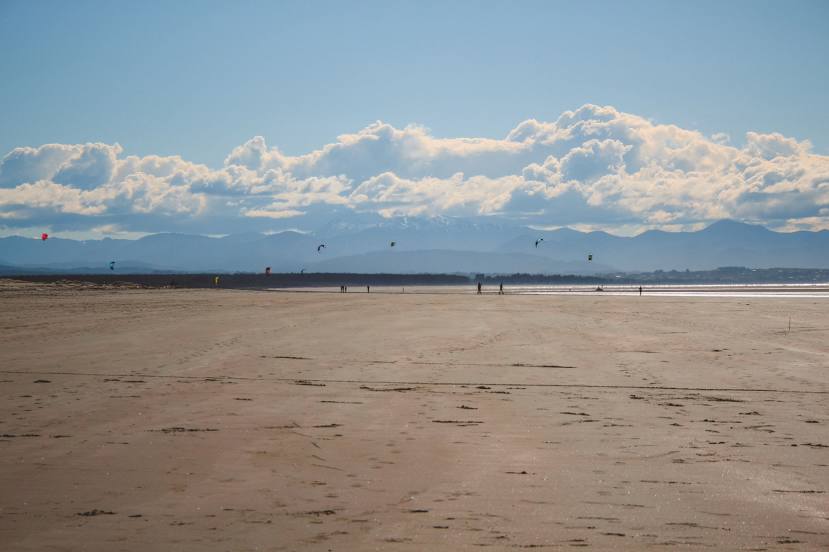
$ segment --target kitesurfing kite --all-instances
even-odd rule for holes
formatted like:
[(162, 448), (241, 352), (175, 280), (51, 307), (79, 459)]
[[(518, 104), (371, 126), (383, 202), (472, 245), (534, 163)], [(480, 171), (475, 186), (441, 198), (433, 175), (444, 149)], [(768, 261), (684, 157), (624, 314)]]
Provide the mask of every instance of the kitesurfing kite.
[(46, 233), (42, 233), (41, 235), (41, 239), (42, 241), (46, 241), (48, 239), (49, 235)]
[(266, 275), (270, 275), (271, 273), (271, 266), (270, 268), (269, 266), (265, 268), (265, 273)]
[(592, 254), (588, 254), (588, 261), (591, 262), (592, 262), (593, 256)]
[(390, 243), (390, 247), (395, 247), (396, 243), (395, 241), (391, 241)]
[(111, 271), (114, 271), (115, 269), (115, 261), (111, 261), (109, 264), (109, 267)]
[(320, 244), (317, 248), (317, 252), (320, 253), (321, 249), (326, 247), (326, 245), (324, 244)]
[(544, 238), (540, 238), (535, 241), (535, 248), (537, 248), (540, 242), (544, 241)]

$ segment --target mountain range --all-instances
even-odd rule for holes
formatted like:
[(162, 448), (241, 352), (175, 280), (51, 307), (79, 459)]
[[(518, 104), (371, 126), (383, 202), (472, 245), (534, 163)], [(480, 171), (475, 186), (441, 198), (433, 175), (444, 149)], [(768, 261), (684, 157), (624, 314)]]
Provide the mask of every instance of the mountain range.
[(155, 234), (136, 239), (71, 240), (55, 236), (45, 241), (17, 236), (0, 238), (0, 273), (43, 272), (109, 272), (109, 263), (115, 260), (117, 272), (195, 271), (204, 272), (263, 271), (267, 265), (275, 272), (293, 272), (422, 273), (494, 273), (583, 274), (664, 270), (707, 270), (723, 266), (829, 268), (829, 231), (776, 232), (760, 226), (725, 220), (693, 232), (648, 231), (632, 237), (616, 236), (602, 231), (582, 232), (567, 228), (545, 231), (477, 220), (442, 218), (393, 218), (380, 224), (357, 227), (335, 221), (314, 234), (288, 231), (268, 235), (253, 233), (215, 237), (181, 234)]

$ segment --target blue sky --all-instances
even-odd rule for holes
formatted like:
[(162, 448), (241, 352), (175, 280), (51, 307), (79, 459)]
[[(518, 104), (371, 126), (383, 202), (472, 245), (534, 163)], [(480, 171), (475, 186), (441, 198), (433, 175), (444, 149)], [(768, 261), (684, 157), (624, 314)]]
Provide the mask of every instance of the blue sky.
[[(0, 3), (0, 106), (0, 157), (23, 145), (102, 143), (121, 146), (120, 156), (180, 156), (188, 162), (220, 170), (231, 150), (259, 135), (285, 155), (302, 156), (336, 142), (341, 134), (354, 134), (379, 119), (399, 130), (410, 124), (422, 125), (434, 139), (462, 137), (502, 139), (525, 119), (554, 122), (565, 112), (588, 104), (608, 106), (658, 124), (669, 124), (710, 137), (724, 132), (733, 148), (747, 145), (746, 133), (773, 134), (812, 144), (809, 153), (820, 160), (829, 153), (829, 111), (826, 107), (829, 3), (823, 2), (434, 2), (6, 2)], [(705, 222), (703, 216), (584, 218), (583, 224), (649, 226), (663, 220), (682, 225)], [(762, 213), (741, 217), (785, 227), (794, 219), (824, 217), (822, 204), (812, 212)], [(15, 200), (15, 220), (22, 221), (21, 200)], [(821, 167), (812, 184), (820, 188)], [(349, 193), (362, 182), (352, 179)]]
[(519, 121), (529, 118), (550, 118), (586, 103), (605, 104), (666, 123), (739, 137), (749, 130), (772, 132), (812, 141), (818, 151), (829, 153), (829, 111), (826, 107), (829, 6), (826, 2), (466, 2), (4, 2), (0, 6), (0, 47), (5, 84), (0, 89), (3, 120), (0, 150), (46, 143), (119, 142), (132, 154), (178, 154), (217, 167), (231, 148), (258, 134), (289, 153), (300, 154), (379, 119), (400, 126), (415, 122), (429, 127), (438, 136), (503, 136)]

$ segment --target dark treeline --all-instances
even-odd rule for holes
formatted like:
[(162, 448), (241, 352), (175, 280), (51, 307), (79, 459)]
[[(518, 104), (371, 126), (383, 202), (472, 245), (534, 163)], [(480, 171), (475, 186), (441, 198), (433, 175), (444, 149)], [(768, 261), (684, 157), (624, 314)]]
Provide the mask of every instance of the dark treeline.
[(587, 285), (726, 284), (829, 283), (829, 270), (784, 268), (754, 269), (742, 267), (724, 267), (708, 271), (658, 271), (643, 273), (626, 273), (595, 275), (554, 275), (518, 273), (506, 275), (422, 274), (288, 273), (275, 273), (268, 275), (262, 273), (138, 274), (56, 274), (10, 275), (6, 277), (35, 282), (55, 282), (61, 280), (107, 284), (126, 282), (151, 287), (214, 288), (214, 277), (219, 275), (219, 288), (284, 288), (299, 287), (376, 286), (475, 285), (478, 281), (485, 285)]

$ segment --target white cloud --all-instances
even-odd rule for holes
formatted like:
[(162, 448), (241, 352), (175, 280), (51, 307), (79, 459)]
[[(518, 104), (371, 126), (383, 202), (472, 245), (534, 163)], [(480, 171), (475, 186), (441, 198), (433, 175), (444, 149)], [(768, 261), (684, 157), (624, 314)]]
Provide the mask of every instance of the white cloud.
[(350, 195), (350, 204), (359, 209), (374, 208), (384, 216), (407, 215), (428, 215), (433, 216), (442, 214), (461, 216), (485, 215), (499, 211), (510, 199), (512, 191), (524, 183), (518, 175), (494, 179), (484, 176), (474, 176), (466, 178), (463, 173), (457, 173), (448, 178), (432, 178), (408, 179), (402, 178), (391, 172), (387, 172), (362, 182)]
[(755, 156), (765, 159), (773, 159), (777, 157), (787, 157), (797, 155), (807, 154), (811, 147), (811, 145), (808, 141), (800, 142), (792, 138), (787, 138), (778, 133), (766, 134), (761, 134), (753, 132), (748, 132), (746, 137), (747, 143), (745, 150)]
[(94, 189), (111, 181), (118, 162), (117, 157), (123, 151), (120, 145), (116, 144), (112, 146), (104, 144), (87, 144), (80, 147), (78, 153), (67, 159), (59, 166), (57, 172), (50, 178), (54, 182), (84, 189)]
[(57, 144), (48, 144), (38, 148), (24, 147), (16, 148), (3, 157), (0, 163), (0, 187), (9, 188), (22, 184), (50, 178), (55, 174), (63, 163), (77, 153), (80, 146), (76, 146)]
[(744, 147), (734, 146), (727, 135), (708, 136), (672, 125), (661, 124), (605, 106), (585, 105), (550, 122), (531, 119), (520, 123), (504, 138), (439, 138), (420, 126), (397, 128), (379, 121), (308, 154), (289, 157), (258, 136), (232, 150), (219, 169), (190, 162), (176, 156), (124, 156), (119, 144), (49, 144), (36, 148), (17, 148), (0, 160), (0, 217), (6, 227), (31, 225), (33, 220), (88, 219), (89, 228), (118, 222), (118, 217), (130, 217), (130, 231), (153, 231), (160, 215), (176, 222), (178, 226), (289, 218), (302, 221), (302, 217), (332, 209), (391, 215), (498, 216), (538, 225), (581, 224), (593, 227), (636, 227), (687, 228), (721, 218), (738, 218), (784, 228), (825, 228), (829, 219), (829, 157), (813, 154), (809, 143), (777, 134), (747, 133)]
[(608, 174), (617, 174), (625, 169), (624, 155), (633, 148), (617, 140), (597, 140), (593, 139), (586, 142), (582, 145), (571, 150), (562, 158), (559, 166), (563, 180), (569, 181), (577, 181), (585, 183), (591, 183)]

